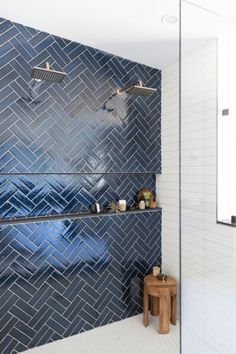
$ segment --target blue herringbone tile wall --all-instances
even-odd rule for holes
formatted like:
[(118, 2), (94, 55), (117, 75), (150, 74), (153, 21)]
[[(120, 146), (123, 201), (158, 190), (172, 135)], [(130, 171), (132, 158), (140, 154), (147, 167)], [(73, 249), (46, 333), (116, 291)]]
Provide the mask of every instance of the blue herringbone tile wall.
[(0, 350), (1, 354), (12, 354), (87, 330), (99, 326), (132, 316), (142, 311), (142, 285), (143, 277), (150, 269), (153, 264), (160, 264), (161, 258), (161, 211), (156, 210), (142, 213), (88, 217), (70, 220), (62, 220), (2, 226), (0, 228), (1, 270), (0, 282), (1, 286)]
[(113, 200), (126, 199), (128, 205), (132, 207), (136, 202), (137, 191), (145, 187), (155, 191), (155, 175), (142, 175), (108, 174), (102, 175), (96, 174), (94, 175), (30, 175), (14, 176), (10, 175), (0, 176), (0, 212), (1, 218), (12, 218), (28, 216), (36, 216), (62, 214), (78, 213), (84, 211), (88, 211), (90, 206), (95, 202), (105, 205)]
[[(87, 172), (102, 173), (113, 172), (160, 172), (161, 166), (160, 146), (161, 142), (160, 122), (161, 100), (161, 71), (95, 49), (1, 19), (0, 27), (1, 32), (0, 41), (0, 83), (1, 97), (0, 110), (1, 118), (0, 131), (0, 173)], [(47, 60), (54, 69), (66, 71), (67, 76), (62, 83), (38, 82), (31, 79), (30, 75), (33, 66), (43, 66)], [(138, 97), (134, 95), (114, 95), (117, 88), (128, 85), (139, 78), (144, 81), (145, 85), (158, 88), (158, 92), (147, 97)]]
[[(155, 190), (155, 177), (151, 172), (161, 172), (161, 71), (86, 46), (8, 21), (0, 18), (0, 206), (0, 218), (7, 219), (8, 225), (0, 225), (0, 354), (12, 354), (80, 332), (134, 315), (142, 311), (142, 279), (153, 264), (161, 264), (161, 210), (142, 213), (135, 212), (129, 214), (79, 217), (75, 219), (14, 224), (10, 219), (19, 217), (77, 213), (88, 209), (89, 205), (96, 201), (104, 204), (115, 199), (126, 199), (131, 207), (134, 203), (137, 191), (144, 187)], [(66, 71), (67, 76), (62, 83), (36, 82), (30, 78), (32, 66), (44, 66), (46, 60), (54, 69)], [(159, 92), (148, 97), (138, 97), (126, 94), (119, 96), (115, 94), (117, 88), (128, 85), (139, 78), (148, 86), (157, 87)]]

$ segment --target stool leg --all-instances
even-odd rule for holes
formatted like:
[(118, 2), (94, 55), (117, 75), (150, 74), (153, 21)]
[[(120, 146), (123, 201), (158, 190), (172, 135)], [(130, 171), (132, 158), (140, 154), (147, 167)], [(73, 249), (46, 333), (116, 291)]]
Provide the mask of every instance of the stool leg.
[(156, 316), (160, 315), (159, 314), (159, 298), (155, 296), (150, 296), (150, 307), (151, 315)]
[(175, 295), (171, 297), (171, 323), (174, 325), (176, 325), (177, 310), (177, 306), (176, 295)]
[(143, 301), (143, 323), (146, 328), (148, 325), (148, 318), (149, 302), (149, 297), (147, 289), (147, 285), (145, 284), (144, 284)]
[(160, 290), (160, 298), (159, 302), (160, 308), (159, 313), (160, 311), (159, 324), (159, 333), (161, 334), (165, 334), (169, 333), (169, 321), (170, 313), (169, 309), (170, 299), (170, 293), (169, 289), (164, 289)]

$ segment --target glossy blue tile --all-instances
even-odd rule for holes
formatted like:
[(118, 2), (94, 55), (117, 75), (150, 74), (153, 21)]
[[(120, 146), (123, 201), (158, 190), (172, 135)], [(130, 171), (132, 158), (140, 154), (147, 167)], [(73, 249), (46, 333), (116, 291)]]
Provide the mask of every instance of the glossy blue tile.
[(12, 22), (7, 20), (3, 20), (0, 25), (0, 33), (3, 33), (13, 27), (13, 26)]
[[(35, 37), (33, 37), (29, 43), (30, 43), (31, 46), (31, 42), (32, 40), (35, 44), (36, 40), (38, 43), (34, 48), (37, 53), (41, 53), (46, 48), (50, 46), (54, 43), (54, 41), (53, 37), (48, 34), (44, 34), (44, 38), (45, 37), (41, 42), (40, 39), (43, 38), (39, 35), (42, 33), (38, 33)], [(37, 40), (36, 38), (37, 36)], [(50, 52), (49, 54), (51, 54)]]
[[(84, 45), (76, 43), (75, 47), (74, 49), (69, 51), (68, 56), (70, 59), (72, 61), (77, 58), (86, 50), (86, 47)], [(66, 52), (66, 47), (65, 50)], [(68, 47), (69, 49), (69, 46)]]
[[(7, 265), (11, 281), (5, 282), (3, 290), (6, 295), (1, 298), (7, 322), (12, 326), (5, 327), (2, 334), (3, 345), (10, 345), (9, 341), (4, 342), (8, 334), (24, 346), (31, 348), (39, 343), (43, 344), (47, 342), (48, 338), (41, 330), (44, 326), (51, 329), (50, 333), (64, 337), (142, 312), (142, 279), (153, 264), (160, 264), (161, 250), (161, 211), (151, 211), (144, 214), (137, 213), (132, 214), (97, 216), (92, 219), (88, 217), (82, 219), (53, 221), (33, 223), (28, 225), (8, 225), (1, 227), (0, 236), (8, 234), (9, 238), (7, 248), (11, 249), (11, 242), (16, 238), (22, 238), (30, 240), (37, 248), (31, 248), (30, 254), (26, 253), (27, 257), (23, 256), (22, 247), (28, 247), (21, 242), (17, 255), (17, 266), (14, 260)], [(53, 241), (49, 249), (47, 243), (54, 237), (59, 243), (66, 239), (66, 247), (58, 248)], [(49, 253), (40, 266), (36, 265), (36, 261), (46, 248)], [(77, 256), (70, 258), (72, 249), (76, 250)], [(101, 262), (106, 266), (101, 268)], [(41, 230), (36, 235), (36, 230)], [(70, 237), (73, 232), (75, 237)], [(73, 277), (68, 276), (73, 272)]]
[[(9, 136), (13, 136), (20, 126), (21, 119), (25, 121), (28, 127), (26, 135), (34, 137), (35, 145), (39, 140), (38, 149), (30, 148), (35, 157), (35, 161), (30, 164), (24, 158), (16, 149), (10, 148), (1, 167), (1, 172), (7, 173), (12, 172), (24, 173), (53, 172), (160, 172), (161, 166), (160, 135), (158, 131), (160, 124), (160, 106), (161, 94), (160, 90), (151, 97), (131, 97), (121, 96), (109, 101), (111, 94), (116, 92), (117, 87), (127, 85), (139, 78), (143, 80), (145, 84), (155, 87), (160, 87), (161, 71), (120, 58), (77, 43), (72, 42), (41, 32), (5, 21), (1, 25), (6, 29), (1, 37), (3, 44), (0, 52), (1, 56), (1, 67), (7, 64), (8, 75), (3, 75), (0, 85), (5, 88), (0, 109), (11, 108), (20, 119), (7, 130)], [(64, 70), (68, 75), (61, 84), (47, 83), (36, 84), (30, 80), (31, 67), (43, 65), (47, 59), (56, 70)], [(54, 115), (55, 105), (60, 112), (59, 116), (65, 116), (64, 125), (58, 125), (58, 115)], [(16, 109), (15, 101), (22, 102), (20, 109)], [(44, 117), (43, 125), (36, 119), (40, 116)], [(1, 147), (6, 143), (3, 136), (0, 142)], [(133, 124), (140, 128), (136, 131), (132, 129)], [(73, 120), (74, 127), (73, 131), (69, 128)], [(122, 147), (117, 145), (118, 140), (122, 140)], [(150, 152), (155, 150), (150, 162)], [(22, 140), (19, 133), (16, 139)], [(44, 114), (49, 112), (49, 118)], [(61, 151), (67, 151), (62, 156)], [(30, 120), (35, 123), (30, 125)], [(59, 149), (61, 154), (56, 154)], [(57, 134), (51, 133), (57, 130)]]
[[(161, 106), (161, 71), (102, 52), (93, 48), (3, 20), (0, 23), (3, 33), (0, 39), (3, 43), (0, 50), (1, 62), (0, 90), (3, 98), (0, 104), (1, 117), (0, 164), (4, 174), (0, 178), (0, 217), (6, 219), (21, 217), (77, 213), (88, 210), (90, 205), (96, 201), (104, 205), (113, 200), (126, 199), (130, 207), (135, 205), (137, 191), (144, 187), (155, 190), (155, 175), (125, 175), (124, 172), (161, 172), (161, 134), (160, 128)], [(153, 264), (161, 264), (161, 211), (142, 214), (111, 215), (35, 223), (0, 226), (1, 274), (0, 306), (5, 314), (0, 320), (1, 331), (0, 347), (3, 354), (12, 354), (140, 313), (142, 309), (142, 279)], [(41, 66), (48, 60), (55, 70), (64, 70), (68, 75), (61, 84), (47, 82), (35, 83), (30, 76), (32, 66)], [(158, 93), (149, 97), (121, 96), (114, 95), (118, 87), (128, 85), (139, 78), (152, 87), (159, 87)], [(8, 173), (26, 173), (30, 174), (13, 176)], [(106, 174), (113, 171), (120, 174)], [(75, 175), (81, 171), (84, 175)]]
[(57, 40), (56, 42), (54, 38), (54, 42), (55, 41), (52, 47), (57, 54), (64, 63), (64, 65), (69, 63), (70, 61), (70, 60), (67, 55), (57, 42)]
[[(0, 36), (0, 45), (2, 45), (16, 36), (18, 33), (17, 29), (16, 29), (13, 25), (9, 27), (9, 29), (4, 30), (6, 31), (1, 32), (2, 34)], [(9, 25), (9, 22), (8, 23)]]

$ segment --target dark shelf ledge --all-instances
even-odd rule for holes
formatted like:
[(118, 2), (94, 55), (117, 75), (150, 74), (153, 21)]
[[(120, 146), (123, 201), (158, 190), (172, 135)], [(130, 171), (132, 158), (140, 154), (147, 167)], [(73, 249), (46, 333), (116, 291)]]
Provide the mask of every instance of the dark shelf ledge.
[(0, 176), (12, 176), (37, 175), (85, 175), (132, 175), (149, 175), (162, 174), (161, 170), (156, 170), (158, 171), (153, 171), (133, 172), (12, 172), (8, 173), (4, 172), (0, 172)]
[(75, 219), (91, 217), (97, 217), (116, 216), (120, 216), (132, 214), (149, 213), (157, 212), (162, 210), (160, 207), (153, 209), (137, 210), (139, 209), (132, 209), (125, 212), (115, 213), (117, 212), (90, 213), (92, 212), (75, 213), (71, 214), (48, 215), (42, 216), (28, 217), (9, 219), (0, 219), (0, 224), (5, 224), (9, 225), (18, 224), (22, 224), (40, 222), (48, 221), (52, 220)]

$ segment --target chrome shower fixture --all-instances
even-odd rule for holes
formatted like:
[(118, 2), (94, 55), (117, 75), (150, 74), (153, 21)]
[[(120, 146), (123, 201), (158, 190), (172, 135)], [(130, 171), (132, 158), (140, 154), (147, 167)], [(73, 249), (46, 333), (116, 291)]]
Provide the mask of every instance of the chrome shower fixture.
[(50, 66), (48, 62), (46, 62), (44, 68), (38, 67), (33, 67), (31, 74), (31, 76), (34, 80), (39, 81), (44, 81), (61, 82), (66, 75), (66, 73), (50, 69)]
[(146, 87), (144, 86), (142, 81), (140, 80), (127, 87), (123, 88), (121, 88), (117, 89), (117, 94), (121, 95), (122, 94), (125, 92), (129, 94), (139, 95), (144, 96), (148, 96), (153, 93), (157, 91), (157, 89), (156, 88), (152, 88)]

